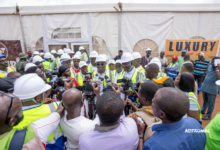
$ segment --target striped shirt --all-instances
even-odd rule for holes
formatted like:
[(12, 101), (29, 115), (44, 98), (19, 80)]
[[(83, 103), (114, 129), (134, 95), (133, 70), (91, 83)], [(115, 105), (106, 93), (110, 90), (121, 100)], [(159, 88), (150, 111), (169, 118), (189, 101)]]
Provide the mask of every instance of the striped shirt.
[(197, 58), (194, 62), (194, 67), (195, 65), (193, 73), (195, 75), (203, 75), (205, 70), (210, 63), (210, 61), (205, 59), (202, 61), (198, 59)]

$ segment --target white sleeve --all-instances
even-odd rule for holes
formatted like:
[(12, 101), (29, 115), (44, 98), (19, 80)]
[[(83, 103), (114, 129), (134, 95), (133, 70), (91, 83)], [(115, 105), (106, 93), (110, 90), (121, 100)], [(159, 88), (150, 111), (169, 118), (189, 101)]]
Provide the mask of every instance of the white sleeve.
[(48, 116), (40, 119), (36, 121), (31, 123), (31, 124), (36, 130), (41, 141), (41, 142), (46, 143), (47, 141), (47, 140), (53, 131), (58, 127), (60, 120), (60, 115), (56, 112), (51, 113), (49, 116)]
[(87, 64), (88, 59), (87, 61), (87, 54), (84, 54), (84, 60)]
[(144, 76), (142, 72), (140, 76), (140, 81), (145, 81), (146, 79), (145, 74)]
[(198, 111), (198, 107), (197, 107), (196, 103), (195, 103), (191, 101), (190, 100), (190, 105), (189, 110), (194, 111)]

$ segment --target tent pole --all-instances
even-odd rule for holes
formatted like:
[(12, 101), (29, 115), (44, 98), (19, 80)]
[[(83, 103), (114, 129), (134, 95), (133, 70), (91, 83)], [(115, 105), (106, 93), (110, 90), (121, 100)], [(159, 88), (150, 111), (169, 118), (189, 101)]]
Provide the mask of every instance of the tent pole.
[(24, 35), (23, 25), (21, 16), (19, 12), (19, 7), (16, 3), (17, 7), (16, 5), (16, 11), (19, 16), (19, 20), (21, 29), (22, 35), (23, 40), (24, 48), (23, 52), (26, 53), (27, 53), (26, 41)]

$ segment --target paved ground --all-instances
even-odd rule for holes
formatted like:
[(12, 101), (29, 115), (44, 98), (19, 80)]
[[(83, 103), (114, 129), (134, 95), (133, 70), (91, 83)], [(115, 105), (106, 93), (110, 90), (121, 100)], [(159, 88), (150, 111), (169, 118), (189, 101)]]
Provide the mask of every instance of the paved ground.
[[(212, 118), (214, 118), (217, 113), (220, 112), (220, 94), (218, 94), (215, 101), (215, 106), (214, 110), (212, 114)], [(202, 92), (200, 92), (199, 95), (198, 99), (200, 106), (201, 109), (203, 104), (203, 99)], [(202, 122), (202, 126), (205, 128), (211, 120), (203, 120)]]

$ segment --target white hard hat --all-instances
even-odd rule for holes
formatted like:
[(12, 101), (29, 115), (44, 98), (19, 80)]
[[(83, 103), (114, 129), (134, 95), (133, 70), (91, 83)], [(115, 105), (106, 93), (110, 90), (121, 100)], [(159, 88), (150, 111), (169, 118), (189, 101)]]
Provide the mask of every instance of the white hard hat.
[(45, 83), (42, 78), (40, 78), (37, 74), (33, 73), (29, 74), (26, 74), (17, 79), (14, 85), (14, 90), (13, 94), (21, 100), (24, 100), (36, 97), (37, 96), (40, 94), (45, 92), (51, 88), (51, 86)]
[(65, 52), (63, 53), (68, 53), (68, 49), (65, 48), (63, 51)]
[(66, 59), (70, 60), (71, 59), (70, 56), (66, 53), (65, 53), (61, 55), (60, 60), (68, 60)]
[(79, 52), (80, 50), (84, 50), (86, 49), (82, 46), (79, 47)]
[(127, 52), (123, 53), (123, 55), (121, 57), (121, 62), (124, 63), (128, 62), (133, 61), (133, 57), (131, 53)]
[(38, 61), (41, 62), (45, 60), (43, 59), (42, 58), (42, 57), (38, 55), (37, 55), (33, 57), (33, 61), (32, 62), (34, 63)]
[(102, 54), (105, 58), (107, 62), (108, 58), (106, 54), (105, 54)]
[(39, 55), (40, 53), (38, 51), (34, 51), (33, 55)]
[(92, 51), (89, 56), (89, 58), (94, 58), (98, 57), (98, 53), (96, 51)]
[[(154, 63), (158, 65), (159, 69), (160, 72), (161, 70), (161, 62), (159, 58), (155, 57), (148, 63), (148, 65)], [(145, 67), (146, 69), (147, 64)]]
[(106, 62), (106, 58), (104, 57), (102, 56), (104, 55), (98, 55), (97, 59), (96, 57), (96, 62)]
[(70, 54), (74, 54), (75, 52), (72, 50), (69, 51)]
[(41, 51), (40, 56), (42, 56), (46, 53), (42, 52)]
[(56, 50), (51, 50), (51, 54), (57, 54)]
[(64, 51), (61, 49), (59, 49), (57, 54), (60, 55), (64, 54)]
[(69, 49), (67, 49), (66, 48), (65, 53), (69, 54), (73, 52)]
[(110, 60), (108, 64), (115, 64), (115, 60)]
[(75, 54), (73, 58), (74, 59), (80, 59), (80, 56), (76, 54)]
[(79, 64), (79, 68), (84, 67), (82, 66), (87, 66), (87, 65), (85, 61), (80, 61)]
[(116, 60), (116, 65), (118, 63), (122, 64), (121, 60)]
[(135, 52), (131, 55), (133, 55), (133, 59), (137, 59), (142, 57), (141, 56), (139, 52)]
[(28, 68), (35, 66), (37, 66), (33, 63), (27, 63), (25, 66), (25, 70), (24, 68), (25, 72)]
[(147, 47), (146, 52), (148, 51), (152, 51), (149, 47), (148, 49)]
[(50, 52), (46, 52), (44, 55), (45, 60), (46, 59), (50, 59), (51, 57), (51, 56)]
[(75, 55), (77, 55), (81, 57), (81, 52), (79, 51), (77, 51)]

